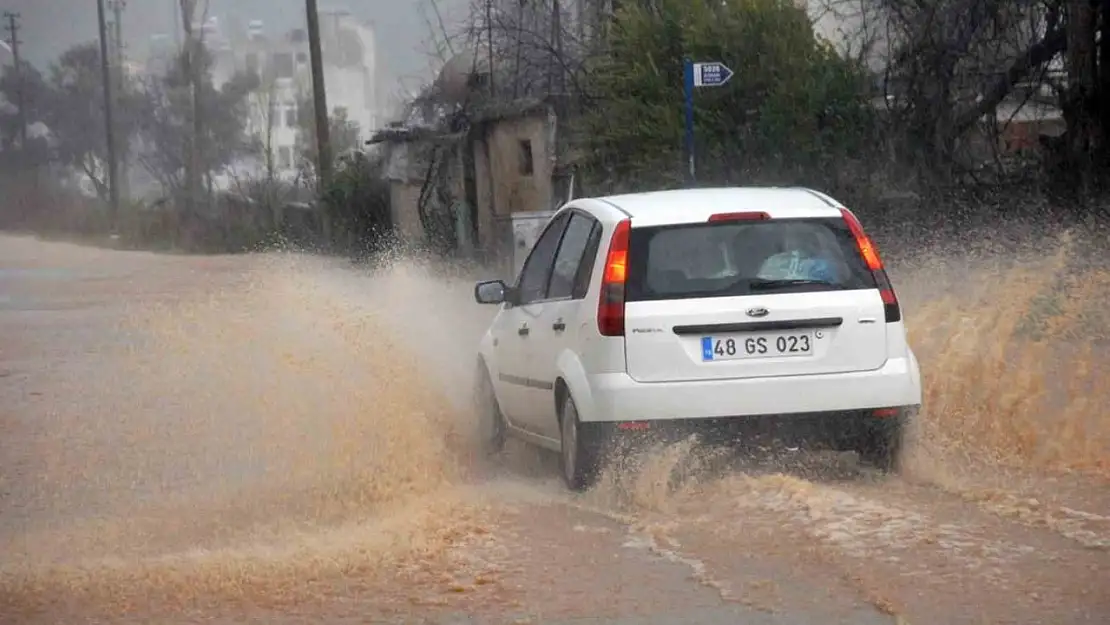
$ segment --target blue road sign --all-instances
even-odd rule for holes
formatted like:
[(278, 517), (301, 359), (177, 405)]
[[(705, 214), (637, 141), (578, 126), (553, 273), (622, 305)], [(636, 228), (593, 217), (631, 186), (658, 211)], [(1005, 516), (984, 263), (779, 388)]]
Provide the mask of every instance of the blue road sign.
[(696, 165), (694, 128), (695, 124), (694, 113), (694, 91), (701, 87), (721, 87), (728, 83), (735, 73), (722, 62), (706, 62), (696, 63), (689, 59), (684, 59), (684, 98), (685, 120), (685, 142), (688, 173), (688, 183), (692, 184), (696, 183)]
[(719, 87), (727, 84), (734, 74), (733, 71), (721, 62), (705, 62), (701, 63), (694, 63), (694, 87)]

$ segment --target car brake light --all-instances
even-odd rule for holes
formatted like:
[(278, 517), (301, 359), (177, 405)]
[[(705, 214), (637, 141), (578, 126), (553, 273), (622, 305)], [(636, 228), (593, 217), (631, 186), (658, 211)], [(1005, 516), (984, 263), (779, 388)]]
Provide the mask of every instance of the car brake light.
[(860, 222), (852, 212), (847, 209), (841, 209), (842, 216), (856, 241), (861, 256), (874, 277), (878, 289), (884, 305), (885, 321), (889, 323), (901, 321), (902, 317), (899, 303), (895, 292), (889, 280), (879, 253), (874, 243), (865, 233)]
[(604, 336), (624, 336), (625, 328), (625, 287), (627, 272), (630, 226), (630, 219), (625, 219), (618, 223), (611, 238), (606, 258), (600, 291), (598, 306), (597, 321), (600, 334)]
[(709, 222), (730, 221), (755, 221), (768, 220), (772, 217), (766, 212), (752, 212), (743, 212), (719, 213), (711, 215), (708, 220)]

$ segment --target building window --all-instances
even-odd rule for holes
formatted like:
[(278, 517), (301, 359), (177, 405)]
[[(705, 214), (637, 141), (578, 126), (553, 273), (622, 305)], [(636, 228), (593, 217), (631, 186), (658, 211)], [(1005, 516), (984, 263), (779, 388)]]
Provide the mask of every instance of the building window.
[(296, 105), (288, 105), (285, 109), (285, 127), (290, 128), (297, 128), (298, 124), (297, 125), (298, 111)]
[(308, 58), (306, 52), (299, 52), (296, 56), (296, 60), (299, 65), (304, 65), (308, 63)]
[(519, 172), (521, 176), (532, 176), (534, 173), (534, 162), (532, 144), (530, 140), (519, 140)]
[(246, 62), (246, 70), (251, 73), (259, 73), (260, 67), (258, 52), (251, 52), (246, 55), (245, 64)]

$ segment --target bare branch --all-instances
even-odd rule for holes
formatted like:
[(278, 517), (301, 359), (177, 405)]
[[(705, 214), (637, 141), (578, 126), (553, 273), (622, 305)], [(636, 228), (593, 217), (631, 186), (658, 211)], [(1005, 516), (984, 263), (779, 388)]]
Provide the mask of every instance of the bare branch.
[(1027, 52), (1015, 61), (974, 107), (958, 116), (955, 125), (957, 131), (964, 132), (997, 107), (1010, 92), (1016, 84), (1027, 76), (1035, 68), (1045, 64), (1066, 48), (1066, 34), (1063, 28), (1051, 32), (1041, 41), (1029, 48)]

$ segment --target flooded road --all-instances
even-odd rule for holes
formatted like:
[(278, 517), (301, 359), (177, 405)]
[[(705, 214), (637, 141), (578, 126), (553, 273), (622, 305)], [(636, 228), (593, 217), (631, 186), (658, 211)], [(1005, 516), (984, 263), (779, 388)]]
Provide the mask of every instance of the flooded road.
[(707, 623), (1110, 623), (1110, 483), (1093, 473), (985, 468), (970, 454), (923, 448), (906, 477), (890, 478), (867, 472), (850, 457), (714, 458), (684, 445), (650, 453), (636, 470), (614, 470), (590, 493), (570, 496), (561, 486), (553, 458), (515, 443), (496, 462), (480, 457), (466, 405), (477, 339), (493, 311), (472, 304), (470, 275), (407, 263), (375, 273), (333, 260), (283, 254), (236, 257), (189, 257), (103, 250), (3, 236), (0, 250), (0, 623)]

